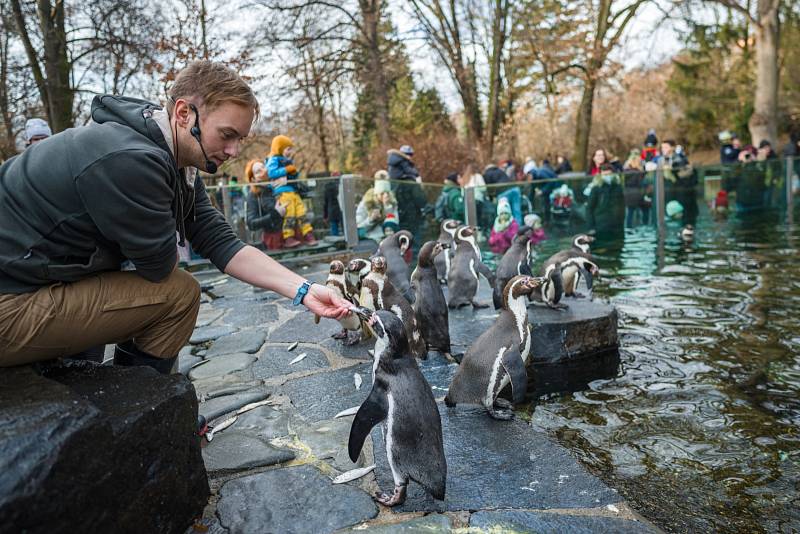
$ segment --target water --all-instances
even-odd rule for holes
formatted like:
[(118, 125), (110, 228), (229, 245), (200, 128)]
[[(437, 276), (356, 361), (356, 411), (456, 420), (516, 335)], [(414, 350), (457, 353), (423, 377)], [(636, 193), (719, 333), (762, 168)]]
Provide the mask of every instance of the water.
[[(627, 229), (623, 241), (594, 251), (602, 270), (594, 295), (611, 301), (620, 313), (621, 370), (616, 378), (592, 382), (588, 390), (540, 399), (533, 414), (534, 427), (548, 431), (577, 453), (592, 471), (611, 482), (636, 509), (668, 531), (771, 532), (800, 530), (800, 431), (800, 260), (800, 230), (775, 213), (717, 222), (706, 215), (699, 220), (695, 242), (685, 246), (677, 236), (678, 227), (671, 228), (660, 245), (654, 227)], [(546, 241), (540, 259), (569, 244), (568, 236)]]

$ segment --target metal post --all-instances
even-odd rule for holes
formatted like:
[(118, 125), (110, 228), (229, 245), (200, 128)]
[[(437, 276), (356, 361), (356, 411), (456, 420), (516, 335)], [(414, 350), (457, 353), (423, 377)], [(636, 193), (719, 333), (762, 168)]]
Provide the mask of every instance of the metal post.
[(785, 160), (786, 169), (785, 170), (785, 192), (787, 215), (787, 220), (788, 224), (793, 224), (793, 188), (794, 164), (794, 160), (791, 156), (787, 156)]
[(474, 187), (467, 187), (463, 189), (464, 193), (464, 201), (466, 224), (472, 226), (477, 227), (478, 225), (477, 211)]
[[(222, 193), (223, 205), (223, 210), (224, 216), (227, 222), (232, 225), (232, 211), (231, 200), (229, 194), (229, 189), (226, 183), (223, 186), (223, 182), (219, 182), (221, 189)], [(235, 228), (234, 231), (238, 231)]]
[(654, 186), (654, 202), (656, 222), (659, 234), (665, 233), (666, 224), (665, 221), (666, 216), (665, 209), (665, 193), (663, 169), (660, 166), (656, 171), (656, 180)]
[(341, 177), (339, 186), (340, 188), (340, 197), (342, 200), (342, 212), (345, 241), (348, 248), (353, 248), (359, 243), (358, 230), (356, 223), (356, 210), (354, 175), (345, 175)]

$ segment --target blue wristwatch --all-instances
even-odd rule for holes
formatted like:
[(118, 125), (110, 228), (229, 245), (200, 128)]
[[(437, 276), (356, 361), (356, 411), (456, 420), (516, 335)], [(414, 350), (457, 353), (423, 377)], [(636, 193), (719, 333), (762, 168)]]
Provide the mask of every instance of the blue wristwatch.
[(308, 292), (311, 285), (315, 283), (307, 280), (302, 283), (298, 289), (296, 294), (293, 300), (293, 305), (297, 306), (298, 305), (302, 304), (304, 299)]

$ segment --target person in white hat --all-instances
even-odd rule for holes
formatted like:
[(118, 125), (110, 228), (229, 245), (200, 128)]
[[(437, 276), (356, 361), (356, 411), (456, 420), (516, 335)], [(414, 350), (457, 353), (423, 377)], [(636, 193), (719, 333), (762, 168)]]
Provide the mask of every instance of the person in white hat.
[(52, 132), (47, 122), (40, 118), (32, 118), (26, 121), (24, 133), (26, 148), (34, 144), (51, 136)]

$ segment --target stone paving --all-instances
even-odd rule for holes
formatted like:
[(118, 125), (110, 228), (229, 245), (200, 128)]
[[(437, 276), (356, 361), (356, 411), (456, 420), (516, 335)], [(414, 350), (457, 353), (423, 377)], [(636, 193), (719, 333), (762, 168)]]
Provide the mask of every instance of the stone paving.
[[(381, 424), (375, 428), (357, 463), (350, 462), (346, 448), (353, 416), (334, 418), (341, 411), (359, 405), (369, 393), (372, 376), (372, 341), (345, 348), (330, 337), (340, 326), (327, 319), (316, 325), (312, 314), (271, 293), (258, 290), (216, 272), (195, 275), (212, 289), (205, 293), (194, 336), (179, 358), (179, 369), (193, 381), (203, 413), (212, 426), (229, 421), (240, 407), (263, 400), (267, 403), (239, 415), (233, 424), (215, 433), (211, 443), (203, 442), (203, 456), (213, 493), (201, 522), (188, 531), (314, 533), (341, 531), (387, 533), (416, 532), (659, 532), (624, 504), (615, 491), (590, 474), (568, 450), (529, 423), (532, 407), (520, 407), (513, 422), (494, 421), (481, 410), (467, 407), (446, 408), (441, 400), (458, 365), (433, 352), (420, 366), (432, 389), (440, 410), (448, 468), (446, 500), (437, 502), (412, 481), (406, 503), (392, 510), (376, 504), (371, 497), (378, 489), (392, 489), (391, 474), (386, 459)], [(450, 314), (453, 352), (462, 352), (495, 320), (495, 310), (466, 308)], [(374, 464), (376, 469), (364, 477), (344, 484), (333, 484), (332, 479), (340, 473)], [(301, 271), (311, 280), (324, 281), (326, 265)], [(490, 302), (490, 291), (484, 282), (478, 298)]]

